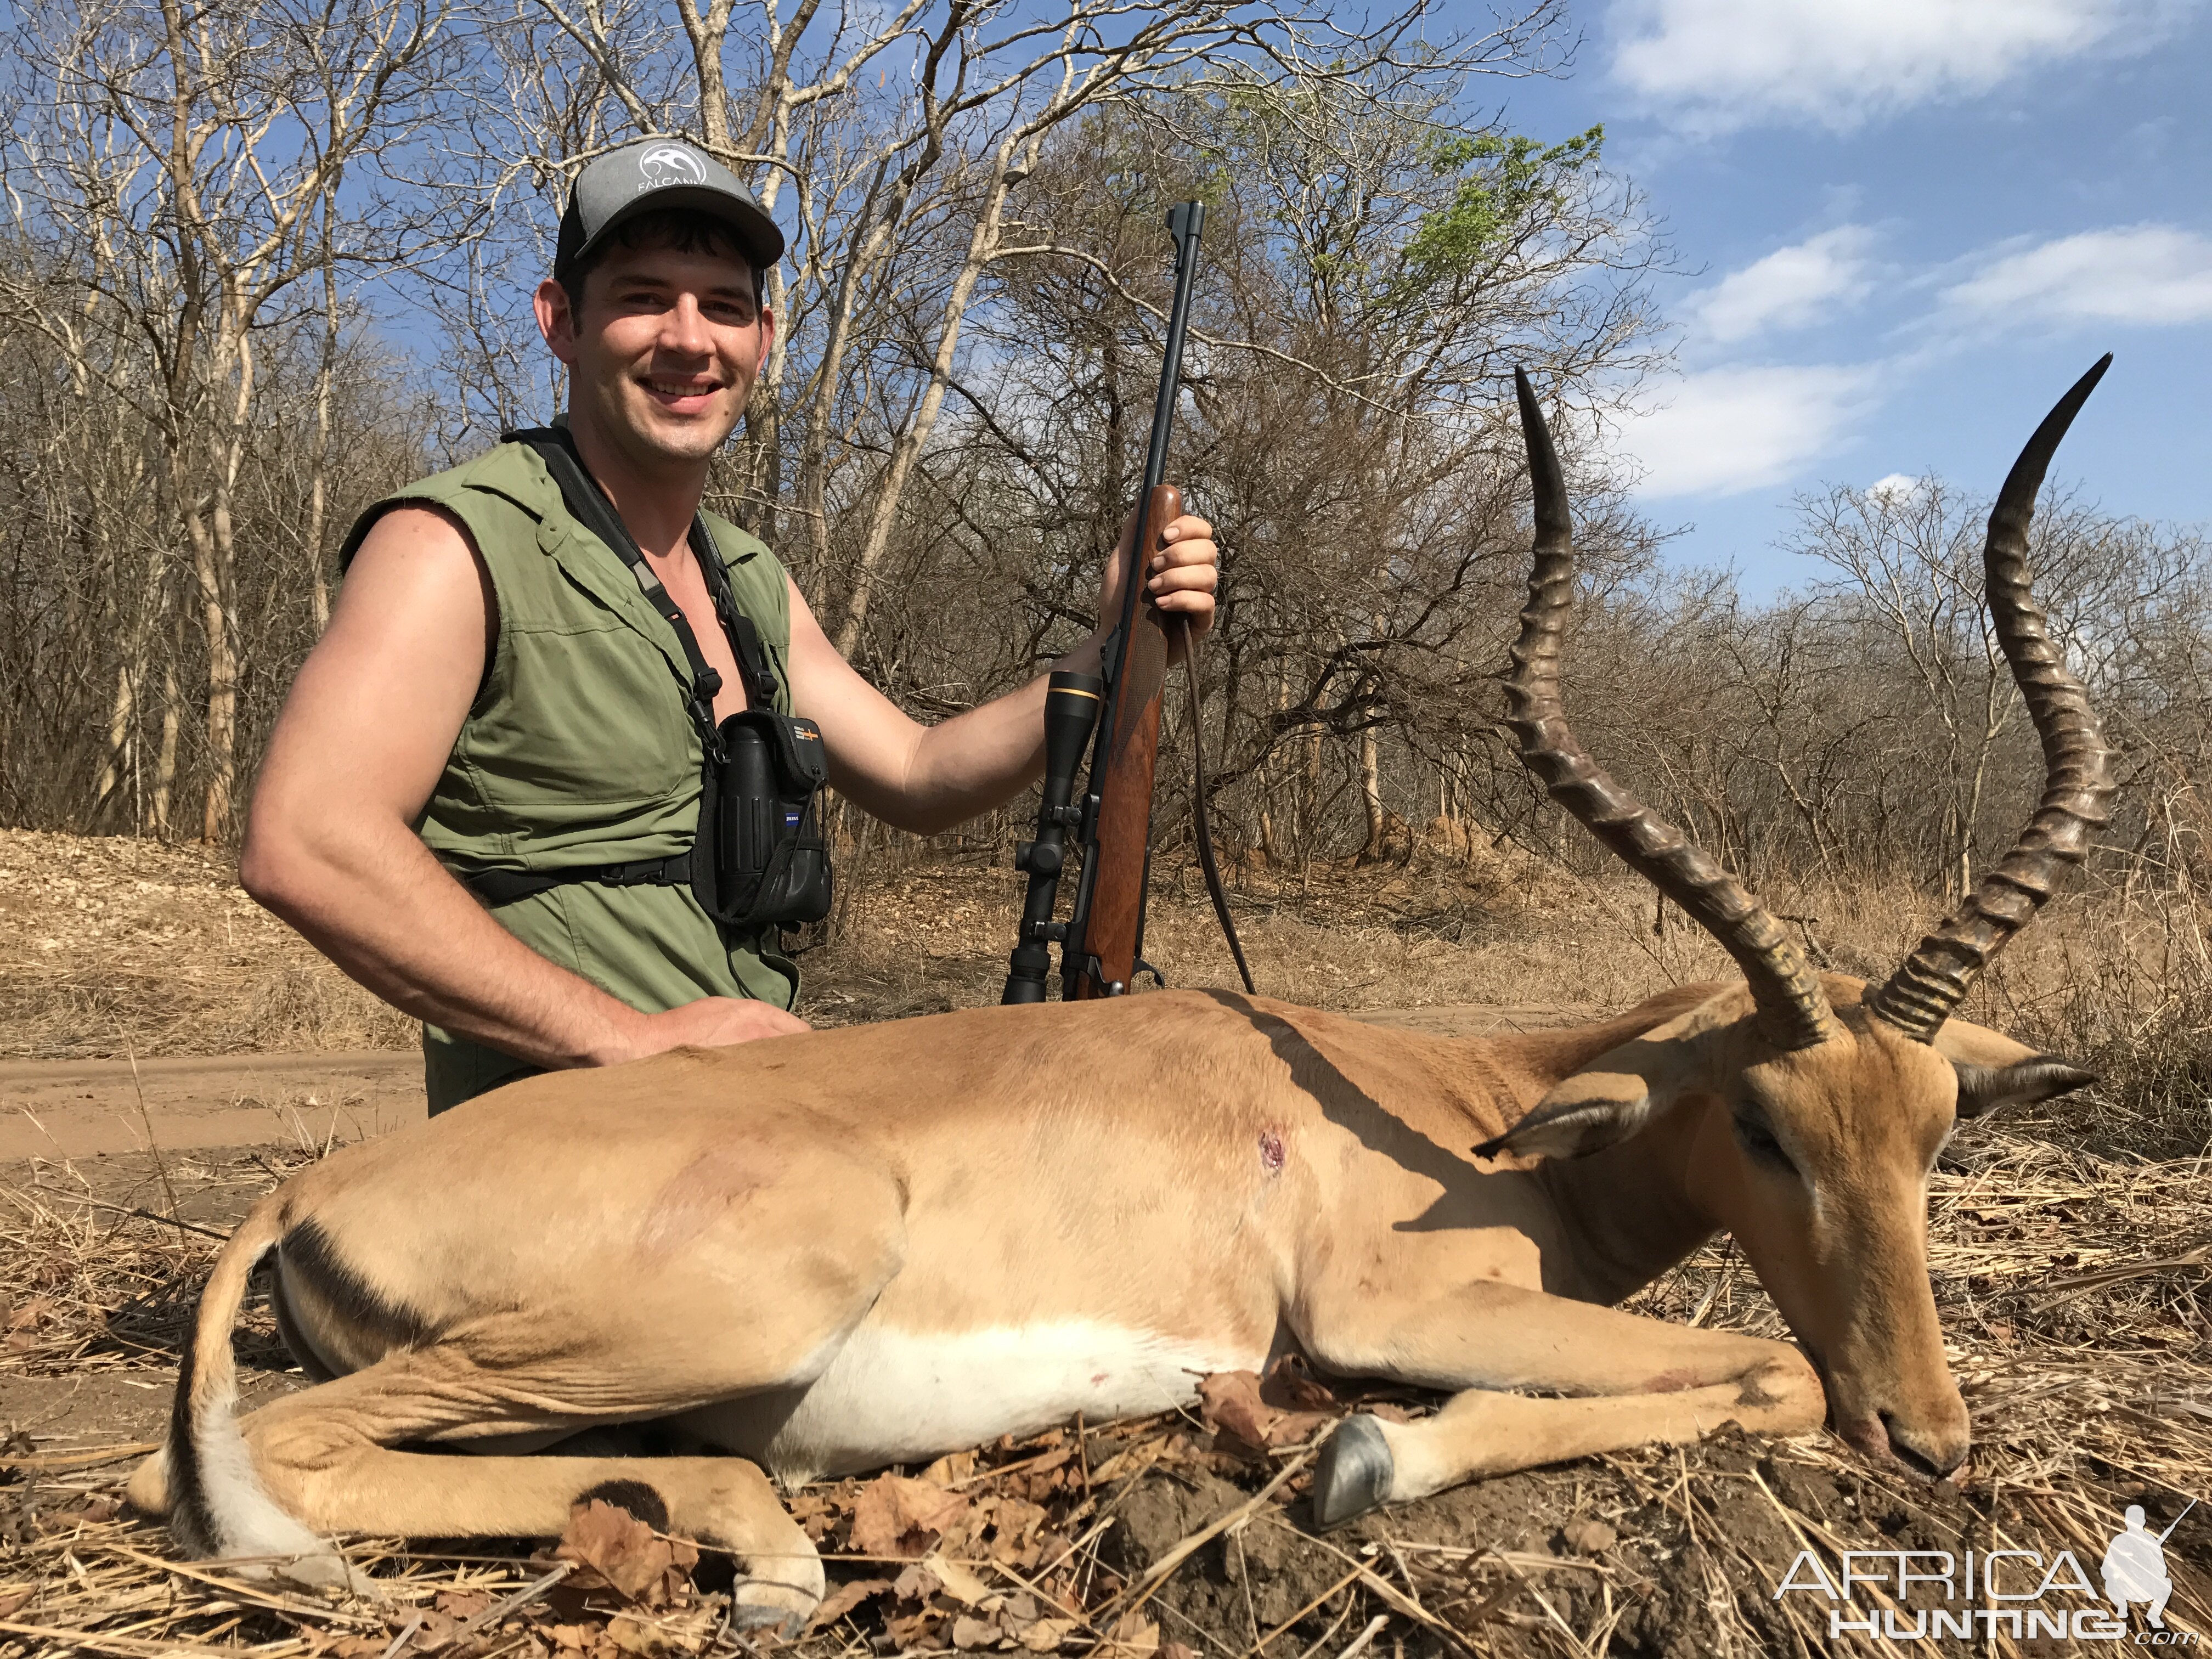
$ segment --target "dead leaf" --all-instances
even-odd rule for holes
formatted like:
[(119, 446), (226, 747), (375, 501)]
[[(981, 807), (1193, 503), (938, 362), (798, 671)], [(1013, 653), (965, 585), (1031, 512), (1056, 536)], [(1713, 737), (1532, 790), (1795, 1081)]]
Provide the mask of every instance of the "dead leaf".
[(1158, 1659), (1198, 1659), (1194, 1649), (1180, 1642), (1170, 1640), (1163, 1643), (1158, 1650)]
[(1137, 1613), (1123, 1613), (1109, 1632), (1106, 1641), (1096, 1650), (1100, 1659), (1143, 1659), (1156, 1655), (1161, 1644), (1158, 1626)]
[(34, 1297), (12, 1314), (7, 1321), (6, 1328), (11, 1332), (23, 1331), (30, 1328), (55, 1310), (56, 1304), (51, 1297), (42, 1296)]
[(1070, 1444), (1040, 1456), (1025, 1468), (1014, 1472), (1009, 1478), (1034, 1482), (1053, 1474), (1074, 1461), (1079, 1447)]
[(595, 1587), (592, 1576), (629, 1601), (648, 1606), (662, 1605), (678, 1596), (699, 1557), (696, 1548), (687, 1541), (664, 1538), (629, 1512), (599, 1498), (571, 1509), (569, 1522), (554, 1554), (556, 1559), (574, 1561), (587, 1571), (572, 1577), (568, 1584), (586, 1590)]
[(494, 1599), (489, 1593), (479, 1591), (446, 1590), (439, 1593), (434, 1599), (434, 1607), (440, 1612), (459, 1620), (467, 1621), (493, 1606)]
[(34, 1588), (0, 1594), (0, 1619), (12, 1618), (15, 1613), (32, 1601), (36, 1593)]
[(1226, 1449), (1260, 1455), (1270, 1448), (1302, 1441), (1327, 1419), (1325, 1414), (1310, 1412), (1289, 1413), (1278, 1410), (1262, 1399), (1260, 1378), (1249, 1370), (1208, 1374), (1199, 1384), (1201, 1417), (1213, 1426)]
[(1598, 1520), (1583, 1520), (1571, 1523), (1563, 1529), (1562, 1539), (1569, 1548), (1584, 1555), (1595, 1555), (1613, 1547), (1618, 1540), (1618, 1533), (1613, 1527)]
[(988, 1597), (992, 1592), (984, 1580), (964, 1565), (940, 1556), (932, 1556), (922, 1564), (939, 1581), (943, 1592), (965, 1606), (973, 1607)]
[(1093, 1486), (1101, 1486), (1137, 1473), (1158, 1460), (1169, 1443), (1164, 1436), (1141, 1441), (1111, 1456), (1092, 1469), (1091, 1477)]
[(1267, 1443), (1267, 1426), (1278, 1413), (1260, 1398), (1259, 1378), (1254, 1372), (1241, 1370), (1208, 1374), (1199, 1383), (1201, 1417), (1215, 1429), (1256, 1451), (1264, 1449)]
[(668, 1659), (668, 1656), (684, 1652), (689, 1645), (651, 1623), (629, 1616), (618, 1614), (610, 1621), (605, 1635), (619, 1652), (634, 1659)]
[(1017, 1565), (1034, 1565), (1039, 1554), (1033, 1539), (1047, 1520), (1047, 1511), (1041, 1506), (1019, 1498), (1006, 1497), (998, 1500), (994, 1516), (995, 1533), (988, 1552), (993, 1559)]
[(963, 1614), (954, 1620), (951, 1638), (955, 1648), (968, 1650), (994, 1646), (1000, 1638), (1001, 1632), (996, 1621)]
[(544, 1632), (552, 1642), (556, 1650), (579, 1652), (587, 1650), (596, 1639), (597, 1626), (561, 1622), (544, 1628)]
[(1341, 1408), (1334, 1394), (1315, 1376), (1304, 1356), (1294, 1352), (1283, 1354), (1268, 1370), (1261, 1385), (1261, 1396), (1267, 1403), (1291, 1410), (1328, 1413)]
[(940, 1615), (926, 1609), (912, 1615), (886, 1620), (886, 1631), (895, 1648), (902, 1651), (918, 1647), (939, 1645), (939, 1633), (943, 1622)]
[(921, 1480), (940, 1487), (951, 1487), (965, 1482), (975, 1474), (977, 1459), (975, 1452), (971, 1449), (946, 1455), (939, 1458), (922, 1471)]
[(951, 1530), (969, 1507), (969, 1499), (925, 1481), (886, 1474), (864, 1486), (854, 1504), (849, 1536), (853, 1552), (868, 1557), (920, 1559), (943, 1534)]
[(835, 1623), (864, 1602), (893, 1589), (891, 1581), (882, 1578), (866, 1578), (849, 1582), (839, 1587), (817, 1606), (810, 1622), (810, 1628), (817, 1628)]
[(1067, 1619), (1039, 1619), (1027, 1625), (1018, 1632), (1016, 1639), (1021, 1647), (1030, 1652), (1041, 1654), (1055, 1651), (1063, 1641), (1077, 1628), (1078, 1620)]
[(413, 1644), (419, 1651), (430, 1652), (451, 1644), (460, 1621), (434, 1610), (425, 1610), (419, 1616), (422, 1621), (413, 1639)]
[(925, 1601), (942, 1588), (942, 1580), (927, 1566), (919, 1563), (903, 1569), (893, 1583), (893, 1594), (901, 1601)]

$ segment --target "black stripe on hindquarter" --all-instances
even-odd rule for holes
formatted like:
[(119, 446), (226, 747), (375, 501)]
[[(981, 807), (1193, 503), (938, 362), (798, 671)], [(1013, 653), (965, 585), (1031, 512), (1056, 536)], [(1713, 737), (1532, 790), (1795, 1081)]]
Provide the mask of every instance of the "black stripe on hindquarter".
[[(387, 1351), (422, 1346), (434, 1335), (430, 1322), (403, 1303), (380, 1291), (355, 1267), (341, 1257), (328, 1232), (311, 1217), (298, 1223), (286, 1233), (278, 1247), (283, 1271), (321, 1304), (333, 1320), (368, 1339), (368, 1345)], [(294, 1339), (298, 1320), (289, 1308), (281, 1314), (286, 1342), (304, 1369), (329, 1368), (325, 1358)]]
[(301, 1328), (297, 1316), (284, 1291), (284, 1277), (280, 1272), (271, 1274), (270, 1299), (281, 1339), (286, 1349), (313, 1384), (333, 1381), (337, 1374), (314, 1348)]

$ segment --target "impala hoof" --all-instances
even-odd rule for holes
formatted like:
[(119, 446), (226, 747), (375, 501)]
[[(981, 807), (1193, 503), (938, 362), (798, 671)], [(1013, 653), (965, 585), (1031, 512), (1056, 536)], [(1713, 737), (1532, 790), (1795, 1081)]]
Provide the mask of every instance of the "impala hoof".
[(1322, 1448), (1312, 1488), (1314, 1523), (1324, 1531), (1341, 1524), (1386, 1501), (1392, 1481), (1395, 1462), (1384, 1434), (1374, 1416), (1363, 1414), (1346, 1418)]
[(794, 1640), (806, 1629), (822, 1598), (800, 1589), (771, 1581), (740, 1580), (734, 1592), (729, 1615), (729, 1629), (741, 1633), (769, 1629), (787, 1640)]

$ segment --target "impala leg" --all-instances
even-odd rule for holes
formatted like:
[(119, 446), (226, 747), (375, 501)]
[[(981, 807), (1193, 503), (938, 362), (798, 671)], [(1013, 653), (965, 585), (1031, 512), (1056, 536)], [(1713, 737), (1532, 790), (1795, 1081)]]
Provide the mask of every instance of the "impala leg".
[[(1347, 1305), (1338, 1317), (1319, 1319), (1306, 1335), (1310, 1353), (1329, 1369), (1461, 1390), (1434, 1419), (1404, 1425), (1364, 1416), (1347, 1419), (1325, 1449), (1315, 1486), (1316, 1518), (1330, 1526), (1379, 1504), (1405, 1502), (1472, 1479), (1642, 1444), (1692, 1443), (1732, 1422), (1753, 1431), (1788, 1434), (1817, 1427), (1826, 1413), (1820, 1385), (1810, 1364), (1790, 1345), (1723, 1332), (1698, 1330), (1486, 1280), (1425, 1305), (1396, 1308)], [(1502, 1390), (1528, 1389), (1580, 1397), (1538, 1399)]]
[[(444, 1455), (392, 1449), (409, 1442), (455, 1442), (574, 1427), (614, 1415), (600, 1410), (586, 1418), (548, 1407), (576, 1387), (576, 1370), (504, 1370), (489, 1378), (465, 1355), (437, 1347), (396, 1353), (362, 1370), (272, 1403), (241, 1423), (258, 1476), (277, 1504), (314, 1531), (442, 1537), (559, 1535), (574, 1504), (596, 1496), (615, 1503), (659, 1529), (690, 1537), (738, 1557), (743, 1576), (734, 1599), (750, 1623), (799, 1626), (822, 1597), (825, 1580), (817, 1551), (755, 1464), (735, 1456), (665, 1458)], [(640, 1401), (618, 1416), (633, 1419), (696, 1402)]]

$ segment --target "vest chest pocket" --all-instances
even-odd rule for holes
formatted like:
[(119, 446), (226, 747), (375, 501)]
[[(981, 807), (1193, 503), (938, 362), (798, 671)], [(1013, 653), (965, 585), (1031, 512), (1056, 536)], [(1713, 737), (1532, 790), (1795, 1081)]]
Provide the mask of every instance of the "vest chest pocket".
[(656, 804), (688, 804), (696, 794), (701, 762), (682, 692), (664, 653), (619, 619), (609, 617), (550, 627), (507, 623), (506, 684), (490, 707), (471, 720), (463, 738), (467, 761), (484, 786), (537, 824), (572, 828), (590, 821), (607, 823)]

